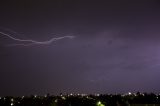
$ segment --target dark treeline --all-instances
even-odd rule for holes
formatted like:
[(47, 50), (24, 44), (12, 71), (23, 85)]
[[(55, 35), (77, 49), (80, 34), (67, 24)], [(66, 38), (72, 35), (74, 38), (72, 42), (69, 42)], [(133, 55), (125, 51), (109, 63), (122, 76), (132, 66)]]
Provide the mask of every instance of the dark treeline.
[(0, 106), (160, 106), (160, 96), (159, 94), (149, 93), (141, 93), (137, 92), (139, 93), (130, 93), (121, 95), (121, 94), (112, 95), (112, 94), (94, 95), (78, 94), (74, 95), (74, 94), (67, 95), (63, 95), (61, 94), (58, 96), (52, 96), (48, 95), (44, 96), (38, 96), (34, 95), (30, 96), (14, 97), (10, 96), (2, 97), (0, 97)]

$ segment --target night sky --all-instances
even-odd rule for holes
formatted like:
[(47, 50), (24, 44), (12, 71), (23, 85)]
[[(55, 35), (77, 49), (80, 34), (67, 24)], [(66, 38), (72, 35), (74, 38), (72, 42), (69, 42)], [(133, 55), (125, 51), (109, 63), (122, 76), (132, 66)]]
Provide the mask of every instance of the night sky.
[(160, 0), (79, 0), (0, 0), (0, 32), (9, 34), (13, 37), (20, 39), (28, 39), (38, 41), (46, 41), (54, 37), (71, 36), (76, 36), (72, 39), (65, 38), (53, 42), (47, 45), (40, 44), (27, 46), (20, 45), (8, 46), (14, 44), (27, 43), (14, 40), (0, 33), (0, 96), (5, 96), (10, 95), (17, 96), (34, 94), (41, 95), (48, 93), (52, 94), (67, 93), (115, 93), (138, 92), (136, 91), (145, 92), (150, 92), (159, 93), (160, 89), (160, 79)]

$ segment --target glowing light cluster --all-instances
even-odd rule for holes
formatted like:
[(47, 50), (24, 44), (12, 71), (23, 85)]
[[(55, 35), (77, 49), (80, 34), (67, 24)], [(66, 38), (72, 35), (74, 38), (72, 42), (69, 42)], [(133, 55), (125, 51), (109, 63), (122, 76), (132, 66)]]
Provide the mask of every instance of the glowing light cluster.
[(129, 92), (128, 91), (128, 95), (131, 95), (133, 93)]
[(13, 106), (15, 104), (12, 103), (9, 105)]
[(15, 99), (11, 98), (11, 102), (15, 101), (13, 100)]
[(100, 102), (102, 101), (98, 101), (96, 105), (97, 106), (106, 106)]

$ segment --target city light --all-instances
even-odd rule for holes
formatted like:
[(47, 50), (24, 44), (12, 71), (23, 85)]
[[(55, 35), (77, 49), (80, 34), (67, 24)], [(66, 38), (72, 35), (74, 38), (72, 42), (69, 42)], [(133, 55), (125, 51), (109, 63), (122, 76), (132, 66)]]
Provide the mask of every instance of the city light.
[(38, 95), (34, 95), (35, 99), (37, 96)]
[(100, 94), (95, 94), (95, 96), (100, 96)]
[(131, 95), (133, 93), (129, 92), (128, 91), (128, 95)]
[[(159, 95), (151, 93), (135, 93), (127, 92), (129, 93), (121, 94), (99, 94), (99, 96), (98, 96), (94, 94), (79, 94), (79, 95), (74, 93), (72, 94), (60, 95), (55, 96), (53, 95), (47, 95), (47, 98), (45, 97), (46, 95), (42, 96), (36, 95), (27, 96), (23, 99), (20, 98), (22, 97), (6, 97), (0, 97), (0, 106), (5, 106), (9, 104), (11, 106), (32, 106), (34, 105), (32, 104), (37, 104), (33, 106), (51, 106), (50, 104), (52, 104), (52, 106), (59, 106), (58, 103), (61, 106), (86, 106), (86, 104), (92, 104), (88, 106), (92, 106), (130, 106), (136, 106), (133, 104), (144, 104), (140, 106), (146, 106), (145, 104), (152, 104), (154, 104), (149, 106), (155, 106), (155, 104), (160, 104), (160, 102)], [(136, 94), (138, 95), (135, 95)], [(70, 96), (71, 95), (73, 96)], [(151, 99), (148, 99), (149, 98)]]
[(22, 100), (24, 97), (25, 96), (22, 96)]
[(71, 96), (73, 96), (72, 92), (70, 95)]
[(11, 106), (15, 105), (12, 103), (11, 103)]
[(67, 99), (63, 96), (62, 99), (65, 100)]
[(100, 102), (102, 101), (98, 101), (96, 105), (99, 106), (106, 106)]
[(57, 103), (58, 101), (58, 99), (57, 99), (53, 102)]
[(15, 101), (13, 100), (15, 99), (11, 98), (11, 102)]

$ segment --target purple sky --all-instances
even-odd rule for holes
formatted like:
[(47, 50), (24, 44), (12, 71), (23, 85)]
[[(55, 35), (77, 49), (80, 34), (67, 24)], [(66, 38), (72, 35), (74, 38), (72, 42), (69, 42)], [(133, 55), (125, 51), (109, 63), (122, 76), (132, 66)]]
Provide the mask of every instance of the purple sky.
[(13, 95), (25, 95), (36, 94), (43, 95), (47, 93), (53, 94), (66, 93), (125, 93), (130, 91), (134, 92), (138, 91), (159, 93), (160, 89), (159, 81), (160, 79), (160, 22), (160, 4), (159, 0), (115, 0), (111, 1), (103, 0), (43, 0), (44, 1), (36, 0), (7, 0), (3, 1), (0, 1), (0, 32), (4, 32), (11, 35), (16, 38), (25, 39), (30, 39), (38, 41), (45, 41), (53, 37), (57, 37), (69, 35), (75, 36), (75, 39), (62, 39), (51, 44), (47, 45), (19, 46), (5, 46), (9, 44), (20, 43), (11, 39), (1, 34), (0, 35), (0, 96)]

